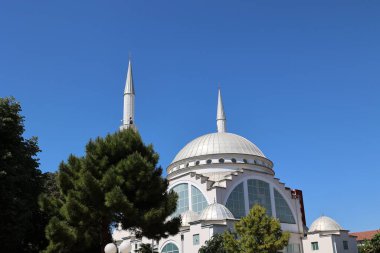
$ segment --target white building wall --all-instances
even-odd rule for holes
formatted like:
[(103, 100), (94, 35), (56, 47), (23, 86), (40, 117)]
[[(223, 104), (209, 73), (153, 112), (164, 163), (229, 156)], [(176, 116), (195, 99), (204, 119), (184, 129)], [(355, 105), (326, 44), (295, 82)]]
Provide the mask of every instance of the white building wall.
[[(300, 211), (300, 204), (298, 199), (292, 199), (290, 188), (285, 188), (284, 184), (270, 174), (246, 169), (240, 172), (230, 176), (218, 183), (219, 186), (210, 187), (206, 177), (196, 173), (185, 173), (179, 176), (173, 177), (169, 182), (169, 187), (170, 189), (177, 185), (184, 183), (188, 183), (189, 201), (190, 199), (189, 208), (191, 211), (191, 185), (193, 185), (199, 189), (205, 197), (208, 203), (211, 204), (215, 201), (224, 205), (225, 205), (230, 194), (236, 186), (243, 182), (245, 190), (246, 200), (248, 199), (247, 184), (247, 180), (252, 179), (256, 179), (264, 181), (268, 183), (270, 188), (272, 212), (274, 217), (276, 213), (274, 195), (274, 189), (276, 189), (285, 199), (295, 219), (296, 224), (291, 224), (281, 223), (282, 230), (291, 232), (291, 237), (289, 243), (299, 245), (300, 247), (300, 252), (303, 253), (301, 239), (304, 234), (302, 218)], [(222, 233), (228, 228), (225, 226), (214, 226), (208, 229), (200, 227), (200, 224), (191, 226), (188, 232), (184, 233), (184, 252), (190, 252), (187, 250), (196, 250), (191, 252), (196, 252), (205, 241), (210, 239), (213, 234), (218, 233)], [(200, 236), (200, 245), (194, 247), (192, 235), (198, 233)], [(248, 213), (249, 209), (247, 201), (246, 202), (246, 212)], [(230, 229), (233, 229), (233, 222), (230, 222)], [(181, 242), (173, 238), (180, 245)], [(231, 169), (229, 165), (227, 169)]]
[[(302, 241), (304, 252), (305, 253), (336, 253), (333, 248), (333, 244), (331, 235), (329, 236), (321, 236), (318, 234), (310, 234), (302, 240)], [(319, 250), (312, 250), (312, 242), (318, 242), (318, 244)]]
[[(354, 237), (349, 236), (347, 232), (343, 232), (339, 235), (334, 235), (333, 238), (334, 248), (336, 249), (336, 253), (358, 253), (356, 238)], [(347, 241), (348, 245), (348, 249), (344, 249), (343, 245), (343, 241)]]
[[(200, 223), (192, 224), (188, 229), (180, 231), (177, 235), (168, 237), (168, 238), (160, 240), (159, 245), (159, 251), (160, 253), (167, 243), (174, 243), (178, 248), (180, 253), (197, 253), (201, 246), (205, 244), (207, 240), (210, 240), (213, 235), (217, 233), (223, 233), (225, 230), (233, 228), (234, 222), (232, 221), (228, 221), (224, 224), (204, 224)], [(193, 239), (194, 235), (199, 235), (199, 244), (194, 244)], [(183, 240), (181, 240), (181, 235), (183, 235)], [(148, 241), (143, 243), (149, 243)]]
[[(305, 253), (358, 253), (356, 238), (349, 235), (347, 231), (338, 231), (333, 233), (328, 234), (324, 233), (308, 234), (303, 240), (303, 247)], [(313, 252), (311, 244), (313, 242), (318, 242), (319, 250)], [(348, 249), (344, 249), (343, 245), (343, 241), (347, 241), (348, 245)]]

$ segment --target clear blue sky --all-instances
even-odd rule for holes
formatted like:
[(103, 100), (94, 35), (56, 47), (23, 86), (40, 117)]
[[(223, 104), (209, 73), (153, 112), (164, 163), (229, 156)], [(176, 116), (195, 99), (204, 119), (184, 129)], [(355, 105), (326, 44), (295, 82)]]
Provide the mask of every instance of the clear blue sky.
[(227, 118), (227, 129), (251, 140), (274, 162), (276, 175), (289, 187), (302, 189), (304, 193), (308, 224), (322, 214), (331, 216), (351, 232), (380, 228), (380, 193), (379, 189), (380, 161), (380, 1), (353, 1), (271, 1), (267, 0), (217, 1), (37, 1), (0, 0), (0, 96), (14, 95), (21, 103), (26, 120), (26, 136), (38, 136), (42, 152), (39, 156), (42, 171), (56, 171), (61, 160), (66, 160), (69, 154), (83, 155), (84, 147), (88, 140), (117, 130), (122, 116), (123, 93), (129, 53), (132, 53), (136, 94), (136, 123), (146, 143), (153, 143), (161, 157), (160, 163), (165, 169), (179, 150), (189, 141), (198, 136), (215, 131), (217, 87), (220, 81)]

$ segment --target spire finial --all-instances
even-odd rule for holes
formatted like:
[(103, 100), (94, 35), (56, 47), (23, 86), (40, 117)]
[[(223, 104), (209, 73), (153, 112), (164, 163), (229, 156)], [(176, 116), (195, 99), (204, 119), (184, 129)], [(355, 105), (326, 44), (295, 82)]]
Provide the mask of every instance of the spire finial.
[(128, 67), (127, 76), (125, 88), (124, 94), (135, 94), (134, 89), (133, 77), (132, 72), (132, 67), (131, 58), (129, 58), (129, 62)]
[(224, 110), (223, 105), (222, 99), (221, 92), (220, 88), (218, 88), (218, 96), (217, 113), (217, 130), (219, 133), (222, 132), (226, 132), (226, 119)]
[(134, 109), (135, 93), (133, 80), (132, 69), (131, 58), (129, 57), (127, 76), (125, 85), (124, 94), (124, 102), (123, 119), (123, 123), (121, 127), (120, 128), (121, 130), (126, 129), (131, 127), (134, 129), (136, 129), (134, 122)]

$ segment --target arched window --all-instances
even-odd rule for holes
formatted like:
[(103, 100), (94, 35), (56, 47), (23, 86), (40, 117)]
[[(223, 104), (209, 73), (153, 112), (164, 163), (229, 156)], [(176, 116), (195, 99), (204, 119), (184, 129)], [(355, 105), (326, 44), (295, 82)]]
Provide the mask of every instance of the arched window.
[(196, 161), (195, 164), (198, 165), (200, 164), (200, 161)]
[(208, 204), (204, 196), (199, 189), (194, 186), (191, 186), (191, 190), (192, 206), (192, 211), (193, 211), (199, 214), (200, 213), (202, 212), (205, 207), (207, 207)]
[(232, 158), (231, 161), (232, 163), (236, 163), (236, 159), (234, 158)]
[(248, 163), (247, 159), (243, 159), (244, 164), (245, 163)]
[(168, 243), (168, 245), (167, 243), (163, 249), (162, 249), (161, 253), (179, 253), (178, 247), (176, 245), (172, 243)]
[(220, 158), (219, 161), (220, 163), (224, 163), (225, 160), (222, 158)]
[(272, 214), (271, 200), (270, 193), (269, 184), (263, 181), (254, 179), (251, 179), (247, 181), (248, 187), (248, 193), (249, 207), (251, 208), (256, 204), (258, 204), (266, 208), (266, 212), (270, 217)]
[(188, 188), (188, 184), (184, 183), (177, 185), (172, 188), (177, 194), (178, 196), (177, 204), (177, 208), (173, 216), (176, 216), (188, 210), (189, 210), (189, 205)]
[(226, 207), (231, 211), (235, 218), (240, 218), (244, 216), (245, 216), (245, 209), (244, 190), (243, 183), (240, 183), (240, 184), (236, 186), (230, 194), (228, 198), (226, 203)]
[(211, 164), (212, 162), (211, 158), (210, 160), (209, 158), (207, 161), (207, 164)]
[(274, 190), (275, 205), (277, 218), (279, 219), (281, 223), (285, 223), (294, 224), (296, 223), (292, 213), (286, 201), (280, 193), (275, 189)]

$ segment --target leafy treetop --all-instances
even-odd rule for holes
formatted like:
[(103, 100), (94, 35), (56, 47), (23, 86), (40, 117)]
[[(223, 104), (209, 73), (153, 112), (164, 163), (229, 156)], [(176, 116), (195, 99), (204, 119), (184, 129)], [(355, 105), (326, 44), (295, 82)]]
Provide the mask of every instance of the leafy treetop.
[(264, 207), (256, 204), (250, 211), (248, 215), (235, 224), (235, 227), (237, 238), (231, 233), (227, 232), (223, 235), (225, 248), (228, 253), (275, 253), (287, 246), (290, 234), (281, 230), (280, 222), (276, 219), (267, 215)]

